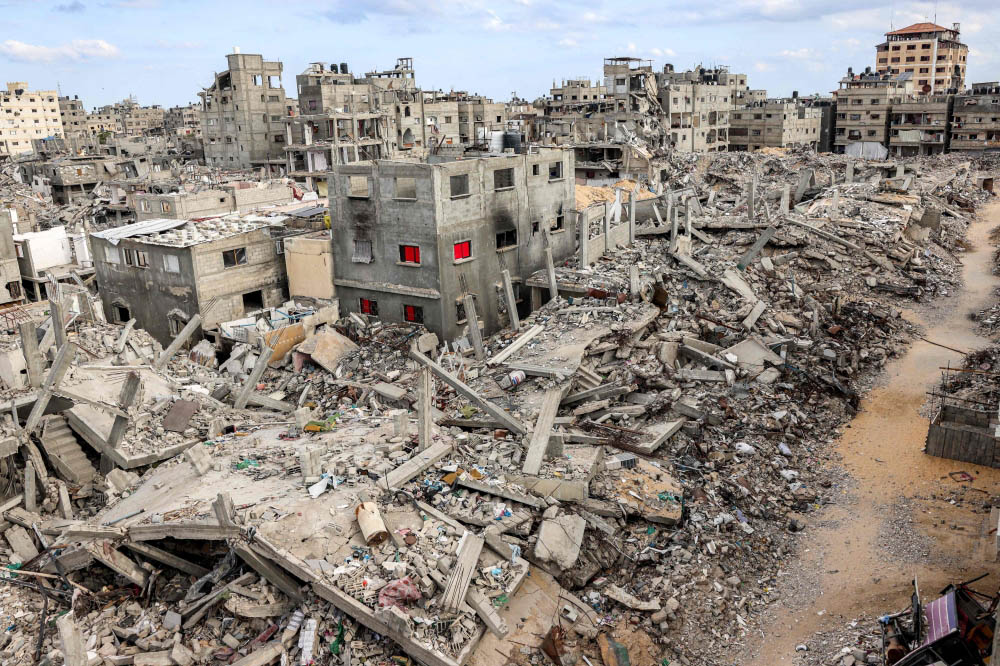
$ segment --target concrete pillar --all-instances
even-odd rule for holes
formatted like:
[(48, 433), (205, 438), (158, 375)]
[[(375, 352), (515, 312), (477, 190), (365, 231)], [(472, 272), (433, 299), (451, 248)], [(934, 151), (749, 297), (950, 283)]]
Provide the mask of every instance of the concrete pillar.
[(259, 356), (247, 380), (243, 386), (235, 401), (234, 406), (238, 409), (244, 409), (257, 384), (267, 367), (270, 358), (273, 353), (273, 349), (268, 346), (261, 340)]
[[(119, 406), (123, 411), (127, 411), (134, 401), (138, 393), (141, 384), (139, 374), (133, 371), (128, 373), (119, 396)], [(120, 442), (130, 422), (130, 418), (124, 416), (116, 415), (113, 422), (108, 438), (107, 443), (111, 448), (116, 448)]]
[(24, 482), (24, 499), (25, 509), (29, 512), (37, 512), (36, 489), (36, 476), (33, 462), (29, 460), (25, 463)]
[(640, 291), (639, 272), (638, 266), (632, 264), (629, 268), (629, 285), (630, 295), (633, 299), (638, 296)]
[(469, 331), (470, 342), (472, 343), (476, 358), (479, 362), (485, 359), (485, 350), (481, 331), (475, 305), (475, 299), (473, 295), (469, 294), (464, 297), (465, 310)]
[(409, 428), (409, 409), (398, 409), (391, 412), (393, 420), (393, 431), (394, 437), (400, 437), (405, 439), (407, 437)]
[(787, 214), (790, 212), (791, 200), (791, 188), (790, 184), (785, 184), (782, 189), (780, 205), (782, 214)]
[(24, 356), (28, 375), (28, 383), (30, 387), (35, 388), (41, 386), (44, 366), (38, 347), (37, 330), (34, 322), (30, 321), (19, 322), (19, 327), (22, 345), (22, 352)]
[(52, 392), (61, 382), (75, 357), (76, 347), (73, 343), (66, 343), (57, 354), (44, 381), (40, 392), (25, 423), (25, 430), (30, 433), (36, 428), (51, 398)]
[(418, 450), (425, 450), (431, 445), (433, 424), (432, 420), (433, 384), (431, 372), (428, 367), (422, 368), (418, 377)]
[(630, 194), (629, 207), (629, 245), (634, 244), (635, 240), (636, 214), (636, 209), (638, 201), (638, 190), (639, 186), (638, 182)]
[(831, 213), (831, 217), (839, 216), (840, 212), (840, 199), (839, 190), (834, 189), (833, 195), (833, 199)]
[[(509, 270), (505, 269), (501, 272), (505, 298), (508, 310), (508, 314), (510, 325), (515, 331), (519, 330), (520, 324), (511, 278)], [(582, 255), (580, 265), (585, 266), (583, 259), (586, 255), (585, 233), (581, 229), (581, 241)]]
[(754, 173), (749, 184), (747, 204), (748, 217), (751, 221), (755, 218), (757, 202), (756, 203), (757, 193), (757, 178), (756, 173)]
[(185, 326), (164, 351), (156, 362), (155, 367), (161, 370), (169, 361), (178, 350), (188, 339), (201, 324), (201, 315), (196, 313), (188, 322)]
[(685, 202), (685, 231), (689, 239), (691, 235), (692, 221), (692, 213), (691, 198), (693, 197), (688, 197)]
[(845, 179), (845, 183), (853, 183), (855, 179), (854, 170), (855, 172), (854, 164), (853, 160), (849, 159), (846, 164)]
[(905, 164), (897, 164), (895, 176), (898, 178), (901, 178), (905, 176)]
[(549, 294), (550, 300), (554, 300), (558, 298), (558, 290), (553, 257), (551, 247), (546, 247), (545, 250), (546, 265), (548, 278)]
[(64, 311), (62, 305), (60, 291), (58, 284), (46, 283), (45, 288), (49, 302), (56, 347), (61, 348), (66, 342)]

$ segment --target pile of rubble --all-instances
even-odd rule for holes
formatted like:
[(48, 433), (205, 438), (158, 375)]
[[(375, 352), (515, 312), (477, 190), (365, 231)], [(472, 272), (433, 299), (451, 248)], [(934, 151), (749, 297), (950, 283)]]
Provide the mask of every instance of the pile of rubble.
[[(0, 580), (7, 633), (4, 659), (30, 661), (35, 653), (76, 666), (102, 659), (109, 664), (270, 663), (280, 658), (304, 663), (356, 663), (415, 660), (431, 666), (462, 666), (478, 651), (494, 649), (513, 661), (571, 663), (721, 663), (759, 610), (771, 601), (780, 563), (794, 554), (804, 517), (837, 490), (828, 447), (870, 381), (916, 332), (901, 316), (901, 303), (953, 292), (965, 226), (984, 195), (975, 190), (975, 164), (951, 158), (872, 164), (796, 151), (786, 156), (718, 155), (713, 161), (678, 159), (663, 190), (644, 198), (621, 188), (603, 202), (599, 232), (626, 224), (635, 241), (608, 248), (594, 261), (585, 253), (524, 280), (548, 301), (516, 326), (484, 339), (473, 321), (466, 337), (445, 345), (418, 325), (386, 323), (358, 314), (303, 310), (291, 344), (280, 333), (255, 335), (221, 353), (204, 343), (179, 353), (199, 322), (195, 317), (165, 351), (130, 327), (75, 323), (45, 350), (52, 368), (22, 396), (24, 413), (10, 420), (2, 470), (9, 498), (0, 505), (9, 569)], [(58, 463), (58, 443), (72, 440), (93, 470), (85, 482)], [(556, 591), (526, 600), (525, 585)]]

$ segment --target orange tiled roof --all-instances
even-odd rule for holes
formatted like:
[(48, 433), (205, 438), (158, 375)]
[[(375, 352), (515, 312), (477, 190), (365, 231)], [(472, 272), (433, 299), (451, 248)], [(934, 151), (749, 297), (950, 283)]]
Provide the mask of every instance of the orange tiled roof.
[(948, 31), (949, 29), (933, 23), (926, 22), (922, 23), (919, 23), (897, 30), (885, 33), (887, 36), (892, 35), (899, 35), (919, 33), (930, 32)]

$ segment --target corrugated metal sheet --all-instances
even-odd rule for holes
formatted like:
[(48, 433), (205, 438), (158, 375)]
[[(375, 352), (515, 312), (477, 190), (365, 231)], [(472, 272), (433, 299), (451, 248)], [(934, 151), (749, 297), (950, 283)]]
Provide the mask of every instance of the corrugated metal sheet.
[(316, 215), (324, 214), (327, 210), (325, 206), (311, 206), (287, 212), (289, 215), (301, 218), (305, 218), (312, 217)]
[(92, 233), (93, 237), (101, 238), (109, 241), (112, 245), (116, 245), (123, 239), (166, 231), (183, 226), (190, 220), (164, 219), (152, 219)]

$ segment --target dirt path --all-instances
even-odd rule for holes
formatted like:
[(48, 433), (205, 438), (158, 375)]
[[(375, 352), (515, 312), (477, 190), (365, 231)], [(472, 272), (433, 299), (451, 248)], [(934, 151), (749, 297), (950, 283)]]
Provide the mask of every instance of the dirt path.
[[(918, 413), (927, 398), (926, 392), (940, 379), (939, 367), (960, 362), (960, 354), (917, 340), (905, 355), (888, 366), (885, 382), (866, 398), (858, 415), (842, 432), (836, 447), (856, 488), (844, 491), (841, 501), (812, 517), (812, 525), (805, 533), (799, 559), (783, 567), (786, 581), (778, 584), (780, 598), (748, 647), (752, 657), (742, 662), (762, 666), (793, 663), (796, 645), (810, 642), (816, 632), (843, 628), (846, 622), (864, 613), (877, 614), (906, 606), (911, 577), (917, 576), (924, 594), (932, 594), (951, 581), (970, 578), (986, 571), (1000, 573), (1000, 567), (977, 556), (982, 513), (973, 513), (967, 502), (956, 506), (943, 497), (959, 486), (947, 474), (965, 470), (976, 477), (970, 486), (993, 492), (1000, 490), (1000, 470), (930, 457), (922, 452), (929, 421)], [(1000, 204), (992, 204), (969, 229), (970, 250), (963, 258), (964, 289), (940, 305), (940, 311), (932, 322), (915, 313), (906, 316), (926, 328), (925, 338), (957, 349), (972, 350), (990, 343), (977, 335), (968, 313), (988, 302), (998, 281), (991, 273), (992, 253), (988, 233), (1000, 223)], [(985, 585), (996, 589), (1000, 579), (994, 574)]]

